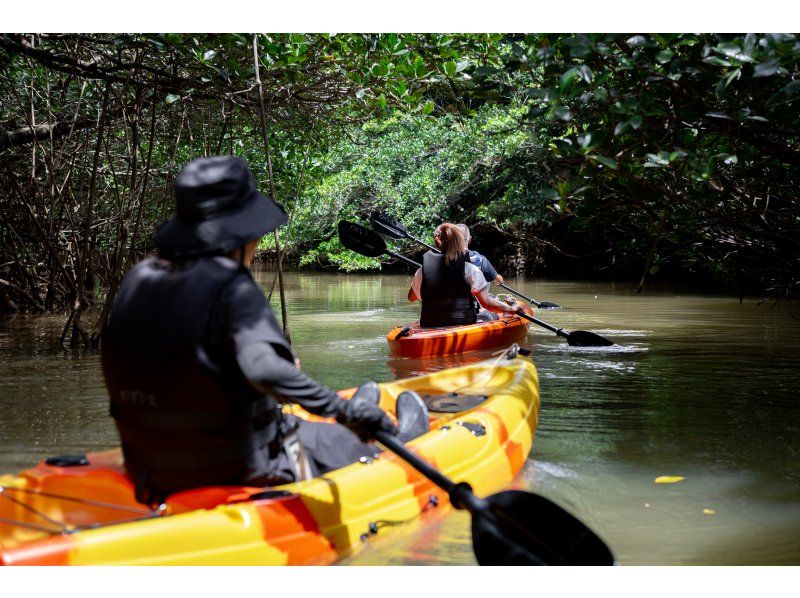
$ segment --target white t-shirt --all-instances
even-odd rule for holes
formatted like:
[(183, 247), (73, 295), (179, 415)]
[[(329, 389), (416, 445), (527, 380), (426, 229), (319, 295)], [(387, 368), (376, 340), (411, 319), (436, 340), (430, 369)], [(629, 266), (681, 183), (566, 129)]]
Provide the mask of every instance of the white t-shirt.
[[(465, 262), (465, 267), (464, 272), (466, 281), (470, 285), (472, 294), (476, 295), (489, 286), (484, 276), (479, 267), (469, 262)], [(417, 297), (421, 297), (422, 269), (420, 268), (415, 273), (411, 287)]]

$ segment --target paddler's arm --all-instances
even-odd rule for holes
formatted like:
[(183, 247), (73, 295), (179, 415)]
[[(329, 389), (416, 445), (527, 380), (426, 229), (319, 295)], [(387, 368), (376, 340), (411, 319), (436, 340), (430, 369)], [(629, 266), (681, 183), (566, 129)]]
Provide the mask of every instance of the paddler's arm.
[(408, 300), (411, 302), (415, 302), (421, 300), (421, 294), (422, 272), (420, 267), (415, 273), (412, 283), (408, 293)]
[(520, 304), (510, 305), (499, 301), (490, 295), (488, 291), (489, 285), (480, 269), (472, 263), (465, 264), (465, 276), (473, 294), (484, 308), (495, 313), (515, 313), (524, 309)]
[(268, 343), (257, 343), (238, 348), (236, 356), (240, 369), (251, 385), (264, 394), (270, 394), (278, 401), (296, 403), (311, 413), (325, 417), (332, 417), (338, 414), (346, 402), (334, 392), (317, 382), (295, 367), (294, 363), (281, 354), (286, 350), (281, 346), (276, 347)]
[(335, 416), (341, 409), (345, 401), (331, 390), (315, 381), (295, 366), (295, 356), (282, 334), (264, 294), (249, 277), (240, 276), (231, 283), (221, 295), (212, 325), (222, 343), (227, 345), (234, 354), (241, 371), (250, 384), (262, 393), (269, 394), (279, 401), (297, 403), (309, 412), (325, 417)]
[(284, 402), (289, 401), (298, 404), (311, 413), (326, 417), (335, 417), (337, 422), (346, 426), (364, 442), (374, 439), (376, 432), (382, 431), (397, 435), (398, 429), (380, 408), (377, 402), (380, 391), (374, 382), (365, 383), (358, 389), (351, 399), (347, 401), (295, 368), (294, 364), (282, 357), (284, 347), (267, 343), (251, 344), (237, 352), (237, 360), (242, 371), (252, 385), (262, 393), (269, 393), (278, 400)]
[(522, 305), (518, 303), (511, 305), (499, 301), (490, 295), (486, 288), (485, 288), (475, 295), (481, 305), (488, 310), (497, 313), (516, 313), (525, 309)]

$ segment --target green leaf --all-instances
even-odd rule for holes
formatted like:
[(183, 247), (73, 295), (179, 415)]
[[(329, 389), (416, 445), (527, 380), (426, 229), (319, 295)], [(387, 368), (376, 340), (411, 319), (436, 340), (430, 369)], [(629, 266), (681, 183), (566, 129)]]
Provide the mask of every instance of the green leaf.
[(626, 42), (629, 45), (637, 47), (643, 47), (651, 44), (651, 42), (645, 37), (641, 35), (637, 35), (627, 39)]
[[(646, 157), (650, 164), (657, 166), (665, 166), (669, 165), (669, 155), (664, 156), (662, 151), (658, 154), (647, 153)], [(647, 164), (644, 165), (647, 166)]]
[(209, 50), (204, 53), (203, 58), (205, 60), (209, 60), (215, 56), (217, 52), (214, 50)]
[(443, 68), (445, 73), (449, 76), (454, 76), (457, 71), (457, 64), (453, 61), (449, 61), (443, 64)]
[(592, 154), (587, 156), (587, 158), (591, 159), (613, 170), (618, 170), (618, 164), (616, 160), (600, 155)]
[(763, 63), (760, 63), (755, 66), (753, 76), (754, 78), (767, 77), (776, 74), (780, 68), (780, 59), (776, 58)]
[(715, 93), (718, 95), (722, 95), (733, 80), (740, 77), (741, 73), (741, 67), (733, 70), (719, 81), (715, 87)]
[(580, 76), (578, 69), (573, 67), (564, 72), (561, 76), (559, 82), (559, 87), (562, 94), (569, 86), (572, 82)]
[(619, 123), (615, 126), (614, 132), (614, 136), (618, 136), (623, 134), (631, 129), (631, 124), (629, 120), (626, 120)]
[(639, 129), (639, 128), (643, 123), (644, 118), (640, 115), (635, 115), (631, 116), (630, 121), (631, 126), (635, 129)]
[(432, 101), (428, 100), (429, 101), (426, 101), (422, 108), (422, 110), (423, 114), (427, 115), (431, 114), (434, 110), (435, 109), (435, 105)]
[(171, 104), (175, 102), (180, 99), (180, 96), (175, 94), (170, 94), (166, 96), (166, 100), (165, 100), (167, 104)]
[(739, 45), (731, 42), (724, 42), (717, 45), (716, 49), (723, 53), (725, 55), (731, 57), (735, 57), (741, 53), (741, 49)]
[(670, 50), (662, 50), (656, 54), (656, 59), (660, 64), (664, 64), (670, 62), (670, 61), (674, 55), (674, 52)]
[(733, 66), (731, 62), (724, 60), (716, 56), (710, 56), (703, 59), (703, 62), (720, 66), (728, 67)]

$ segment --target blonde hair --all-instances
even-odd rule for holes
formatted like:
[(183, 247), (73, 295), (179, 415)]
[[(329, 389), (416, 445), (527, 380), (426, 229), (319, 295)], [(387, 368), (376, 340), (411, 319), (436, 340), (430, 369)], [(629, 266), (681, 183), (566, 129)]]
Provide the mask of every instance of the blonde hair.
[(449, 263), (454, 261), (467, 251), (466, 240), (458, 226), (450, 223), (443, 223), (436, 228), (434, 234), (434, 239), (437, 246), (445, 256), (445, 263)]

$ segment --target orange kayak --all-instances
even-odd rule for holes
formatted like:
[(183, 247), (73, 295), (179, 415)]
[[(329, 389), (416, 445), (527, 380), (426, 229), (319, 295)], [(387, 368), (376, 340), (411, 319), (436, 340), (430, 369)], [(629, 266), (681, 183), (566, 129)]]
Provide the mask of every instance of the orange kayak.
[[(492, 321), (465, 325), (436, 328), (421, 328), (418, 321), (405, 326), (396, 326), (386, 337), (391, 352), (395, 355), (406, 357), (424, 357), (454, 354), (500, 346), (507, 346), (525, 337), (528, 330), (528, 321), (515, 315), (507, 315)], [(533, 316), (533, 311), (526, 306), (526, 313)]]

